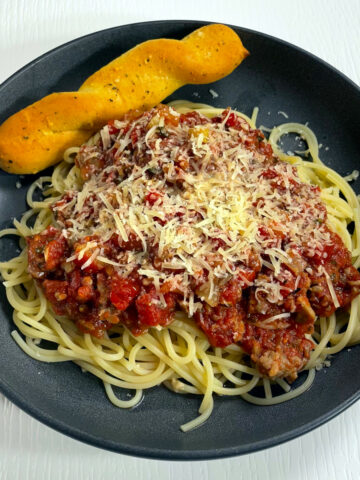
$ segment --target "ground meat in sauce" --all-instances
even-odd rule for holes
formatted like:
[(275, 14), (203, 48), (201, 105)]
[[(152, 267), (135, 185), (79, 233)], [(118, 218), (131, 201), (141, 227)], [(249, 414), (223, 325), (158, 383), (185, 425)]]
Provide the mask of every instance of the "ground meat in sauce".
[[(360, 274), (351, 264), (350, 254), (339, 237), (325, 226), (326, 210), (319, 200), (317, 205), (304, 203), (304, 211), (311, 209), (314, 218), (319, 219), (321, 233), (329, 240), (321, 247), (310, 248), (311, 238), (305, 239), (303, 245), (295, 244), (276, 222), (262, 225), (257, 232), (258, 237), (268, 249), (276, 248), (284, 252), (278, 273), (269, 268), (272, 254), (249, 249), (244, 260), (233, 264), (234, 273), (212, 281), (206, 268), (200, 268), (190, 276), (188, 289), (197, 308), (193, 315), (194, 320), (204, 332), (213, 346), (224, 347), (232, 343), (239, 343), (262, 374), (271, 378), (284, 377), (293, 380), (309, 358), (313, 343), (304, 336), (312, 332), (316, 315), (330, 316), (336, 309), (329, 289), (327, 275), (331, 280), (340, 306), (346, 308), (360, 290)], [(124, 238), (117, 233), (105, 240), (96, 235), (88, 235), (74, 240), (68, 233), (73, 226), (74, 206), (78, 200), (75, 192), (67, 192), (52, 206), (57, 227), (50, 226), (41, 233), (27, 238), (29, 272), (40, 285), (56, 313), (69, 316), (82, 331), (99, 338), (116, 324), (123, 324), (138, 336), (154, 326), (166, 326), (172, 321), (175, 311), (184, 308), (189, 314), (189, 306), (184, 307), (182, 284), (185, 270), (180, 268), (175, 273), (165, 265), (174, 259), (166, 248), (160, 253), (158, 243), (148, 242), (147, 264), (165, 276), (158, 290), (149, 278), (142, 275), (140, 265), (120, 274), (118, 264), (131, 264), (131, 260), (143, 251), (143, 239), (133, 230)], [(176, 116), (167, 106), (162, 105), (136, 119), (109, 122), (108, 129), (112, 144), (105, 149), (101, 138), (95, 146), (82, 146), (76, 160), (84, 183), (97, 176), (111, 188), (133, 174), (134, 169), (146, 166), (153, 159), (150, 150), (159, 147), (169, 149), (168, 160), (149, 169), (145, 174), (152, 185), (165, 178), (166, 192), (151, 187), (142, 200), (146, 208), (161, 210), (163, 203), (170, 194), (186, 196), (187, 175), (200, 168), (201, 162), (196, 156), (196, 142), (200, 135), (202, 142), (209, 142), (211, 126), (223, 125), (224, 134), (231, 138), (233, 148), (239, 145), (255, 154), (258, 161), (263, 163), (261, 178), (282, 195), (304, 195), (311, 199), (319, 195), (319, 188), (300, 183), (292, 170), (289, 181), (279, 173), (279, 161), (259, 130), (251, 129), (247, 122), (228, 109), (210, 121), (195, 111)], [(211, 237), (212, 249), (205, 259), (212, 268), (222, 267), (218, 252), (227, 248), (227, 239), (219, 234), (219, 238)], [(153, 221), (162, 226), (182, 218), (184, 211), (180, 208), (171, 214), (153, 216)], [(84, 201), (84, 225), (94, 213), (93, 201), (95, 197), (88, 196)], [(221, 141), (214, 141), (211, 145), (212, 156), (221, 155)], [(264, 200), (260, 197), (253, 202), (253, 209), (263, 208)], [(152, 139), (144, 143), (148, 131), (154, 127)], [(193, 223), (201, 221), (203, 217), (194, 211)], [(111, 209), (117, 200), (114, 195), (108, 199)], [(209, 160), (207, 169), (216, 171), (216, 165)], [(100, 248), (102, 258), (108, 259), (110, 264), (97, 259)], [(157, 128), (153, 118), (163, 118)], [(171, 273), (171, 282), (165, 279)]]

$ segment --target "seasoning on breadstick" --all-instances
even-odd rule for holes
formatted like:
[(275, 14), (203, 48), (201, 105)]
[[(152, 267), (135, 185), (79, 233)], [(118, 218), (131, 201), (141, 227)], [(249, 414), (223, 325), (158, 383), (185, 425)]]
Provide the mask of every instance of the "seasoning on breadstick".
[(157, 39), (144, 42), (131, 49), (96, 72), (87, 79), (77, 92), (53, 93), (18, 112), (5, 121), (0, 127), (0, 167), (7, 172), (21, 174), (35, 173), (60, 161), (66, 148), (82, 144), (97, 130), (111, 119), (118, 119), (131, 110), (147, 110), (158, 104), (177, 89), (186, 84), (202, 84), (216, 81), (231, 73), (248, 54), (237, 34), (229, 27), (219, 24), (214, 24), (200, 28), (181, 40), (165, 39)]

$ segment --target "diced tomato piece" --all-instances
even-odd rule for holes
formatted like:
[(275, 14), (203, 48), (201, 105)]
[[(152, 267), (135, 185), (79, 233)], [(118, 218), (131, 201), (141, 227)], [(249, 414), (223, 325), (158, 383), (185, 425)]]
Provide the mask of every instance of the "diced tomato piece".
[(149, 293), (145, 293), (139, 296), (136, 301), (136, 306), (140, 323), (148, 326), (167, 325), (171, 321), (175, 306), (175, 298), (173, 294), (165, 294), (164, 296), (166, 304), (166, 308), (162, 305), (159, 297), (153, 287)]
[(227, 120), (225, 125), (230, 128), (238, 129), (239, 130), (243, 128), (244, 124), (247, 124), (247, 122), (241, 117), (232, 112), (229, 116)]
[(210, 120), (205, 117), (194, 111), (195, 112), (189, 112), (185, 114), (181, 114), (180, 117), (180, 123), (183, 125), (188, 125), (189, 127), (193, 127), (197, 125), (204, 125), (210, 122)]
[(140, 285), (139, 281), (134, 280), (130, 278), (123, 278), (119, 276), (115, 276), (111, 282), (110, 301), (118, 310), (122, 311), (126, 310), (133, 300), (139, 295), (140, 291)]
[[(161, 198), (163, 197), (163, 193), (162, 192), (150, 191), (145, 196), (145, 201), (151, 205), (152, 206)], [(161, 205), (161, 202), (160, 203)]]
[(226, 122), (225, 125), (230, 128), (233, 128), (239, 130), (241, 130), (245, 127), (247, 131), (250, 128), (248, 123), (247, 123), (245, 119), (244, 119), (232, 111), (229, 115), (230, 108), (228, 108), (223, 111), (221, 115), (219, 116), (214, 117), (211, 119), (212, 123), (222, 123), (226, 118)]
[(268, 168), (262, 172), (260, 176), (267, 179), (274, 179), (279, 177), (279, 173), (277, 172), (272, 168)]
[(46, 270), (55, 270), (64, 260), (64, 254), (67, 246), (66, 241), (64, 237), (59, 237), (61, 238), (50, 241), (44, 249), (45, 265)]
[(116, 127), (115, 126), (115, 121), (113, 120), (111, 121), (109, 121), (107, 125), (108, 125), (109, 134), (112, 135), (118, 134), (120, 130)]

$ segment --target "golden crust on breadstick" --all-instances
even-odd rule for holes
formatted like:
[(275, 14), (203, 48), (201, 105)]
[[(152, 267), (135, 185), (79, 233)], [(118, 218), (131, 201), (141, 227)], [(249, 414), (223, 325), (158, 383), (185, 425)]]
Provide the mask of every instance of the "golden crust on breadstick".
[(214, 24), (200, 28), (181, 40), (163, 39), (150, 40), (136, 46), (97, 71), (86, 80), (77, 92), (63, 92), (49, 95), (13, 115), (0, 126), (0, 167), (8, 172), (22, 174), (35, 173), (60, 161), (66, 148), (83, 144), (96, 131), (111, 119), (120, 118), (130, 110), (147, 110), (158, 104), (178, 88), (188, 83), (193, 84), (209, 83), (220, 79), (232, 72), (248, 54), (237, 34), (230, 27)]

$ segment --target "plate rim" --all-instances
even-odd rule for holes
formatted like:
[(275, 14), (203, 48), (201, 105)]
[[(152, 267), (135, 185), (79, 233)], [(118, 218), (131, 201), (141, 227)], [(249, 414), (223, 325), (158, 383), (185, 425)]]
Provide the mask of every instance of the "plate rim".
[(344, 80), (351, 84), (358, 92), (360, 95), (360, 85), (359, 85), (336, 67), (313, 53), (303, 48), (288, 41), (260, 31), (232, 24), (210, 21), (185, 19), (181, 20), (177, 19), (169, 20), (164, 19), (162, 20), (155, 20), (129, 23), (103, 29), (80, 36), (61, 44), (47, 51), (25, 64), (0, 83), (0, 89), (7, 86), (16, 76), (34, 65), (46, 57), (72, 44), (89, 37), (97, 35), (101, 33), (113, 31), (126, 27), (146, 25), (165, 24), (170, 22), (174, 24), (197, 24), (202, 26), (220, 23), (234, 29), (240, 29), (247, 33), (261, 36), (282, 44), (286, 46), (294, 49), (310, 57), (325, 66), (329, 68), (340, 76)]
[[(162, 460), (173, 460), (184, 461), (205, 460), (225, 458), (252, 453), (268, 448), (277, 446), (310, 432), (334, 418), (355, 403), (360, 397), (360, 388), (342, 403), (329, 412), (325, 413), (314, 420), (277, 436), (251, 443), (217, 449), (199, 450), (176, 450), (137, 446), (126, 444), (122, 444), (96, 436), (67, 424), (56, 418), (45, 413), (34, 405), (29, 405), (24, 395), (17, 393), (6, 380), (0, 378), (0, 392), (9, 400), (26, 413), (42, 423), (58, 432), (89, 445), (117, 453), (138, 457)], [(37, 57), (18, 69), (0, 84), (0, 91), (5, 88), (20, 75), (39, 62), (69, 46), (90, 37), (128, 27), (166, 24), (190, 26), (201, 26), (213, 24), (218, 22), (199, 20), (185, 20), (157, 20), (129, 23), (96, 31), (80, 36), (61, 44)], [(354, 89), (354, 93), (360, 96), (360, 86), (338, 69), (318, 56), (300, 47), (280, 38), (255, 30), (236, 25), (223, 23), (232, 28), (279, 43), (310, 58), (333, 72)]]

